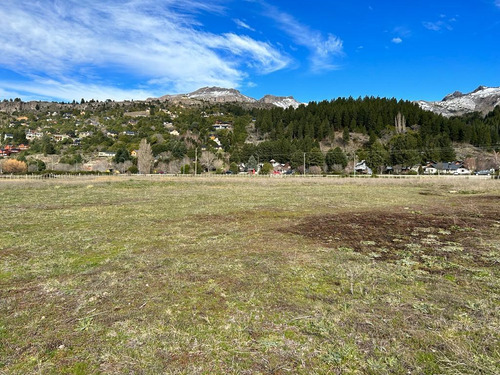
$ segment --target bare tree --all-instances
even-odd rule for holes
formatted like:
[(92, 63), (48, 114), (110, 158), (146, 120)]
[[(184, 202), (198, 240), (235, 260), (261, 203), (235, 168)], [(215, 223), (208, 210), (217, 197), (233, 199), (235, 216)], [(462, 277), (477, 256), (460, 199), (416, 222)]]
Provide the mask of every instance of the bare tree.
[(213, 169), (215, 161), (217, 160), (217, 156), (211, 152), (207, 151), (203, 151), (200, 158), (200, 164), (209, 171)]
[(477, 169), (477, 159), (472, 157), (469, 157), (464, 160), (464, 166), (469, 169), (469, 170), (474, 171)]
[(137, 155), (138, 161), (138, 169), (140, 174), (146, 174), (150, 173), (151, 168), (153, 160), (153, 156), (150, 144), (148, 143), (146, 139), (142, 139), (140, 143), (139, 148)]
[(115, 166), (116, 169), (121, 173), (125, 173), (133, 164), (130, 160), (126, 160), (126, 161), (120, 163), (116, 163)]
[(399, 112), (395, 118), (395, 123), (396, 133), (400, 134), (405, 133), (406, 133), (406, 120), (404, 116)]

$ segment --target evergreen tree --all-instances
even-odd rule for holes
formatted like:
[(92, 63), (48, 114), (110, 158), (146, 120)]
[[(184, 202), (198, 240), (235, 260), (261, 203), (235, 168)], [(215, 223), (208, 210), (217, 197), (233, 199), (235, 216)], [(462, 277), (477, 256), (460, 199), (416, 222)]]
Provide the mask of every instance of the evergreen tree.
[(255, 170), (255, 172), (258, 168), (258, 164), (256, 159), (252, 154), (248, 160), (247, 165), (247, 170)]
[(310, 166), (318, 166), (322, 167), (325, 161), (324, 155), (318, 147), (313, 147), (307, 156), (307, 164)]
[(350, 136), (349, 129), (348, 127), (344, 127), (343, 132), (342, 138), (344, 145), (348, 145), (350, 140)]
[(383, 145), (379, 141), (375, 141), (368, 150), (368, 154), (366, 160), (368, 166), (374, 170), (378, 170), (378, 173), (382, 173), (383, 168), (389, 161), (389, 154)]
[(328, 167), (329, 170), (332, 171), (343, 169), (347, 166), (348, 161), (346, 156), (342, 150), (341, 151), (340, 147), (336, 147), (335, 149), (331, 149), (327, 152), (326, 159), (326, 163)]

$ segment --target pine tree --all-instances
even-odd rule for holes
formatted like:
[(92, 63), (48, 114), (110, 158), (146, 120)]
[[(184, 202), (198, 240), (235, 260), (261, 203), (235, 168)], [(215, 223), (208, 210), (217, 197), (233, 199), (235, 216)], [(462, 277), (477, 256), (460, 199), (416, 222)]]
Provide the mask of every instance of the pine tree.
[(342, 138), (344, 145), (348, 145), (350, 140), (350, 136), (349, 129), (348, 127), (344, 127), (343, 132)]
[(333, 171), (343, 169), (347, 166), (348, 161), (346, 156), (342, 150), (341, 151), (340, 147), (336, 147), (335, 149), (331, 149), (327, 152), (326, 159), (326, 163), (330, 171)]

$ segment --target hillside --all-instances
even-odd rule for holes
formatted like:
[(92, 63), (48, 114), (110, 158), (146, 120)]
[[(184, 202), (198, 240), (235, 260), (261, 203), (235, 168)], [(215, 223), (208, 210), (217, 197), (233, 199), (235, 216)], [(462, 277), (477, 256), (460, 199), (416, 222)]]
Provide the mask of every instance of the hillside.
[[(475, 166), (472, 170), (499, 167), (494, 151), (499, 151), (500, 125), (500, 107), (484, 116), (477, 113), (450, 118), (424, 110), (417, 103), (380, 98), (340, 98), (332, 101), (312, 102), (305, 106), (287, 106), (294, 98), (266, 96), (261, 100), (266, 107), (234, 90), (205, 88), (184, 96), (179, 100), (168, 97), (145, 101), (103, 102), (60, 103), (9, 101), (1, 103), (0, 122), (1, 156), (20, 158), (27, 162), (30, 171), (53, 169), (70, 171), (87, 170), (97, 171), (116, 170), (121, 172), (135, 170), (140, 140), (146, 139), (151, 146), (155, 162), (150, 170), (168, 173), (178, 173), (187, 166), (192, 172), (196, 158), (199, 162), (195, 170), (206, 171), (246, 170), (251, 157), (261, 164), (270, 160), (295, 171), (303, 169), (305, 160), (307, 170), (335, 172), (352, 172), (354, 160), (366, 160), (367, 165), (383, 174), (388, 166), (399, 165), (401, 170), (430, 161), (445, 161), (475, 159), (466, 165)], [(191, 106), (186, 100), (197, 102)]]

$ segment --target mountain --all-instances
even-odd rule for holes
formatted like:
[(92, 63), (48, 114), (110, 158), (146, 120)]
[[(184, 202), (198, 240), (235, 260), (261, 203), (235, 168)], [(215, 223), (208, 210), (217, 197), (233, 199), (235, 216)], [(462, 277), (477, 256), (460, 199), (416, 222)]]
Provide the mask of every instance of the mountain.
[(293, 96), (289, 96), (285, 97), (281, 96), (265, 95), (264, 97), (259, 100), (259, 102), (269, 104), (271, 104), (285, 109), (291, 106), (296, 109), (297, 108), (302, 104), (294, 99)]
[(301, 103), (297, 101), (291, 96), (286, 97), (267, 95), (259, 100), (243, 95), (240, 91), (231, 88), (209, 87), (204, 87), (190, 93), (174, 95), (166, 95), (159, 98), (158, 100), (179, 102), (187, 104), (195, 104), (198, 102), (223, 103), (240, 103), (253, 105), (257, 107), (266, 107), (271, 105), (283, 108), (287, 108), (290, 106), (297, 108)]
[(485, 115), (491, 111), (498, 105), (500, 105), (500, 87), (490, 87), (480, 86), (475, 90), (466, 94), (457, 91), (444, 97), (442, 101), (429, 102), (423, 101), (418, 101), (416, 102), (422, 109), (441, 114), (446, 117), (457, 116), (473, 112), (479, 112)]

